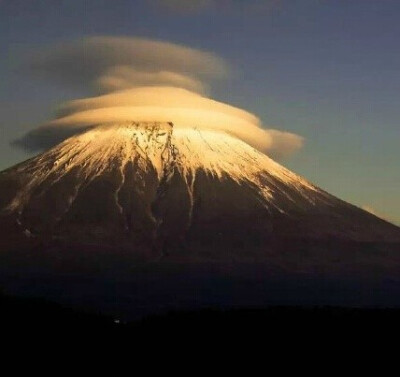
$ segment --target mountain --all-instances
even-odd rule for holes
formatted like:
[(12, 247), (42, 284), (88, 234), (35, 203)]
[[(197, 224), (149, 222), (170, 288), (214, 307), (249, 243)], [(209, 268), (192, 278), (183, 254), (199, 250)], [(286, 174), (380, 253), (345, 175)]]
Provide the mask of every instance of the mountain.
[(173, 123), (131, 123), (98, 126), (68, 139), (46, 152), (0, 173), (0, 231), (3, 248), (19, 248), (33, 244), (48, 248), (55, 244), (80, 246), (100, 250), (122, 249), (133, 256), (150, 260), (170, 259), (213, 260), (269, 260), (271, 253), (303, 250), (309, 246), (315, 249), (358, 250), (363, 245), (388, 245), (395, 250), (400, 244), (400, 228), (331, 195), (280, 165), (239, 139), (220, 131), (174, 127)]

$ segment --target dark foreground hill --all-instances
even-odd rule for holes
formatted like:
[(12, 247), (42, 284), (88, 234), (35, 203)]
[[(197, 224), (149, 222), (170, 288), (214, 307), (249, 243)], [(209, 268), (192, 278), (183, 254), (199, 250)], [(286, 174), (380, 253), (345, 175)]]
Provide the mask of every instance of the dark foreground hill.
[(331, 336), (336, 332), (351, 331), (351, 335), (368, 330), (371, 334), (375, 331), (384, 331), (388, 329), (395, 333), (399, 332), (400, 309), (356, 308), (332, 307), (317, 306), (313, 307), (291, 306), (282, 307), (276, 306), (255, 309), (247, 308), (225, 310), (207, 309), (196, 311), (171, 312), (161, 315), (150, 316), (143, 319), (126, 322), (116, 317), (106, 316), (99, 313), (75, 310), (41, 299), (2, 295), (0, 297), (0, 328), (3, 334), (10, 332), (17, 334), (34, 331), (43, 335), (71, 335), (80, 333), (83, 341), (86, 335), (96, 333), (100, 336), (112, 336), (119, 338), (133, 339), (137, 342), (147, 339), (160, 340), (166, 336), (176, 336), (196, 337), (214, 334), (216, 339), (229, 334), (237, 336), (259, 337), (268, 334), (269, 337), (298, 336), (299, 334)]

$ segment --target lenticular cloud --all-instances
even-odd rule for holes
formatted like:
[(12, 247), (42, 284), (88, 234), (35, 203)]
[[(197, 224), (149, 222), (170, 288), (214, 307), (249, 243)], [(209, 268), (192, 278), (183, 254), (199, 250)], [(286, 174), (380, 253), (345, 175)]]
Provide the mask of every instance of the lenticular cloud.
[(70, 101), (60, 106), (54, 119), (31, 131), (14, 143), (32, 151), (47, 148), (74, 134), (99, 125), (126, 122), (172, 122), (176, 128), (193, 128), (219, 130), (239, 138), (256, 148), (276, 158), (282, 158), (294, 152), (302, 146), (303, 139), (297, 135), (276, 130), (263, 128), (259, 119), (254, 115), (246, 111), (212, 99), (206, 96), (211, 82), (228, 76), (229, 70), (225, 62), (212, 54), (169, 43), (133, 38), (96, 37), (69, 44), (64, 48), (43, 51), (35, 54), (31, 59), (29, 69), (33, 73), (62, 85), (74, 85), (97, 92), (98, 96)]

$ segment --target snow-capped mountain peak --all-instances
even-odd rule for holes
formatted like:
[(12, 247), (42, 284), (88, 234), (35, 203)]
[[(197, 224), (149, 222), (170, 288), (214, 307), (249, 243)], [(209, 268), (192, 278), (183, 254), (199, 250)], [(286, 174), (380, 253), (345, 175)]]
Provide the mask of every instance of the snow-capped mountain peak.
[(223, 131), (201, 128), (174, 128), (173, 123), (143, 122), (126, 122), (118, 124), (97, 126), (70, 138), (48, 151), (1, 173), (0, 180), (2, 191), (0, 206), (2, 218), (17, 223), (21, 231), (29, 231), (30, 235), (79, 240), (83, 242), (112, 243), (119, 242), (137, 247), (141, 245), (189, 245), (195, 249), (201, 240), (209, 247), (232, 245), (241, 235), (259, 246), (263, 241), (278, 237), (306, 237), (317, 238), (336, 237), (355, 240), (400, 239), (398, 228), (332, 196), (277, 163), (239, 139)]

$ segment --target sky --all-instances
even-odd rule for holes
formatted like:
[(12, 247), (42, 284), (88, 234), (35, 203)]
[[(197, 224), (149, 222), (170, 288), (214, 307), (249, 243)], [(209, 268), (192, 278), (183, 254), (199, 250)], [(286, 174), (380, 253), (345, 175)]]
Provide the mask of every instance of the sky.
[(14, 143), (26, 133), (52, 119), (56, 108), (62, 102), (91, 95), (87, 86), (60, 85), (50, 80), (44, 80), (23, 69), (31, 52), (57, 47), (61, 51), (72, 41), (100, 36), (142, 38), (169, 42), (213, 54), (229, 66), (229, 75), (211, 80), (210, 96), (217, 100), (245, 110), (257, 116), (264, 128), (286, 131), (304, 138), (303, 147), (279, 162), (336, 196), (400, 224), (400, 149), (398, 145), (400, 138), (398, 94), (400, 87), (400, 51), (398, 44), (400, 33), (400, 2), (393, 0), (139, 0), (85, 0), (0, 0), (0, 93), (0, 170), (33, 156), (37, 151), (28, 151)]

